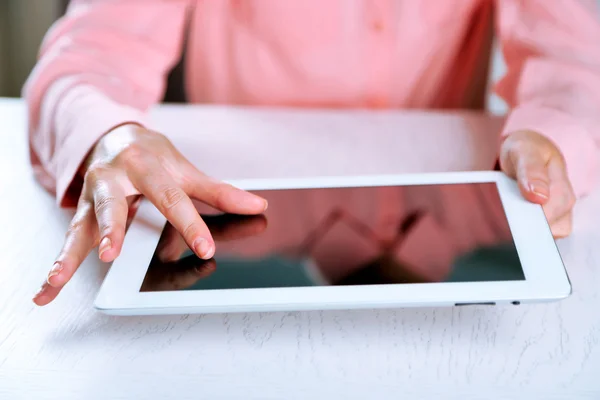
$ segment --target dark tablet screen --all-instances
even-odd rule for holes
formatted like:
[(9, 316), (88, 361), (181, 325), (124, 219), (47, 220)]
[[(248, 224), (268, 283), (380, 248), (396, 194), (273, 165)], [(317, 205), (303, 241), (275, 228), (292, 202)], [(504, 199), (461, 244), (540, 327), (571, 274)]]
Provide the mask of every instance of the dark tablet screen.
[(461, 184), (255, 191), (269, 201), (269, 208), (263, 215), (247, 216), (219, 214), (205, 206), (198, 209), (212, 233), (217, 249), (214, 259), (204, 261), (195, 256), (171, 225), (166, 225), (140, 290), (145, 291), (200, 290), (343, 285), (400, 284), (437, 282), (511, 281), (525, 278), (495, 183)]

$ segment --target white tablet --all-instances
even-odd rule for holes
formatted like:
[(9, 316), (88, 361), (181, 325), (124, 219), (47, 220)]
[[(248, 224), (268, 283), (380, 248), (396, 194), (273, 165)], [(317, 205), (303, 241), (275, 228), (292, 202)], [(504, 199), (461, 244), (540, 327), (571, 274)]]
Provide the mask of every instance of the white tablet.
[(151, 203), (143, 201), (126, 236), (122, 252), (108, 273), (95, 303), (96, 308), (106, 313), (122, 315), (374, 308), (392, 307), (514, 304), (555, 300), (568, 296), (571, 291), (570, 283), (541, 207), (527, 202), (521, 197), (516, 183), (497, 171), (413, 175), (231, 181), (235, 186), (255, 192), (268, 200), (270, 208), (261, 216), (223, 215), (205, 206), (198, 206), (213, 235), (217, 249), (214, 259), (206, 261), (197, 258), (187, 247), (179, 235)]

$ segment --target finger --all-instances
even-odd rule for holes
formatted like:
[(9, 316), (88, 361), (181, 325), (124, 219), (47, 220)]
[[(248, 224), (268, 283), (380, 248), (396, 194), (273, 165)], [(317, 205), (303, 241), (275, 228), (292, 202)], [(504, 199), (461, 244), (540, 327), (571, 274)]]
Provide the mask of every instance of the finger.
[(36, 294), (34, 295), (33, 300), (34, 303), (39, 306), (44, 306), (48, 304), (55, 299), (61, 290), (61, 288), (51, 286), (45, 281)]
[[(158, 209), (167, 219), (182, 235), (188, 246), (193, 249), (197, 256), (204, 259), (210, 259), (215, 251), (215, 246), (209, 231), (193, 204), (191, 200), (183, 190), (164, 169), (156, 159), (147, 157), (144, 161), (144, 166), (133, 165), (129, 176), (132, 182)], [(151, 170), (151, 177), (147, 174)]]
[(94, 201), (95, 214), (98, 226), (100, 242), (98, 250), (98, 254), (100, 259), (105, 262), (111, 262), (118, 256), (122, 248), (125, 232), (129, 207), (125, 194), (116, 181), (109, 176), (96, 176), (90, 183), (90, 187), (92, 191), (91, 195)]
[(92, 204), (86, 200), (79, 201), (78, 209), (67, 232), (64, 245), (51, 270), (48, 275), (47, 281), (51, 287), (62, 287), (69, 281), (75, 272), (90, 252), (97, 242), (98, 233)]
[(551, 230), (554, 238), (557, 239), (566, 237), (571, 234), (572, 228), (572, 213), (570, 212), (561, 217), (551, 224)]
[(246, 216), (229, 214), (213, 216), (204, 216), (204, 220), (215, 240), (220, 240), (224, 241), (241, 239), (257, 235), (263, 232), (267, 227), (267, 218), (263, 215)]
[(523, 144), (510, 149), (508, 154), (510, 167), (508, 170), (513, 173), (513, 177), (517, 180), (522, 195), (529, 201), (538, 204), (545, 204), (548, 200), (550, 196), (550, 182), (547, 167), (547, 162), (540, 151), (538, 151), (534, 145)]
[(268, 205), (267, 201), (263, 198), (207, 176), (195, 168), (190, 162), (186, 160), (182, 162), (185, 179), (184, 189), (193, 197), (217, 209), (228, 213), (249, 215), (258, 214), (264, 212)]

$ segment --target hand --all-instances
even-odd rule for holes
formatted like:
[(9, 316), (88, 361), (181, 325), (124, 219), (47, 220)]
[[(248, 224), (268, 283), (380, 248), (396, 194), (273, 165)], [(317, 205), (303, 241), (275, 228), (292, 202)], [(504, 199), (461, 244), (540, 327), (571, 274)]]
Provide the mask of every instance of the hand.
[[(184, 253), (188, 248), (184, 240), (171, 224), (168, 224), (157, 249), (157, 258), (153, 259), (142, 284), (141, 291), (163, 291), (178, 290), (192, 286), (199, 280), (210, 276), (215, 270), (217, 265), (214, 259), (203, 260), (194, 255), (181, 258)], [(263, 215), (247, 216), (227, 215), (205, 216), (204, 220), (212, 233), (214, 240), (219, 241), (225, 241), (242, 239), (260, 234), (267, 228), (267, 218)]]
[(55, 298), (93, 248), (99, 245), (99, 258), (105, 262), (111, 262), (119, 255), (125, 234), (126, 222), (129, 211), (128, 200), (141, 194), (153, 203), (182, 236), (189, 248), (193, 249), (197, 257), (210, 260), (215, 251), (215, 244), (207, 227), (194, 206), (190, 196), (224, 212), (239, 214), (260, 214), (266, 209), (267, 204), (264, 199), (211, 178), (199, 171), (179, 153), (165, 136), (132, 124), (127, 124), (116, 128), (101, 138), (92, 150), (84, 166), (84, 182), (76, 213), (67, 232), (64, 245), (45, 282), (34, 298), (36, 305), (46, 305)]
[(540, 134), (530, 131), (520, 131), (509, 135), (502, 144), (500, 155), (500, 162), (502, 170), (509, 176), (517, 180), (522, 194), (529, 201), (542, 205), (547, 219), (550, 224), (552, 233), (555, 238), (567, 237), (572, 231), (572, 211), (576, 198), (569, 180), (564, 159), (559, 149), (548, 139)]

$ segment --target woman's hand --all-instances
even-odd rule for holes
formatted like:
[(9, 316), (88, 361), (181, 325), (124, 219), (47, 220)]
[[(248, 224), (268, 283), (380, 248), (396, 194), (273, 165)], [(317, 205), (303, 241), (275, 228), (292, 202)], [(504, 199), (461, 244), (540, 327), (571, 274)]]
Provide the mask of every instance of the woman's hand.
[(99, 258), (105, 262), (111, 262), (119, 255), (124, 238), (129, 207), (128, 200), (141, 194), (153, 203), (182, 236), (188, 246), (201, 259), (210, 259), (215, 251), (215, 244), (207, 227), (197, 211), (190, 198), (196, 199), (225, 212), (239, 214), (261, 214), (268, 206), (264, 199), (213, 179), (199, 171), (177, 151), (165, 136), (132, 124), (127, 124), (116, 128), (107, 134), (97, 143), (87, 160), (84, 169), (84, 184), (75, 215), (67, 232), (64, 245), (49, 273), (46, 281), (34, 298), (36, 305), (46, 305), (55, 298), (93, 248), (99, 245)]
[(572, 225), (572, 211), (576, 198), (569, 180), (564, 159), (559, 149), (548, 139), (542, 135), (531, 131), (521, 131), (509, 135), (502, 144), (500, 155), (500, 163), (503, 171), (518, 182), (521, 192), (526, 199), (534, 203), (541, 204), (548, 220), (554, 237), (559, 238), (565, 237), (571, 233)]

